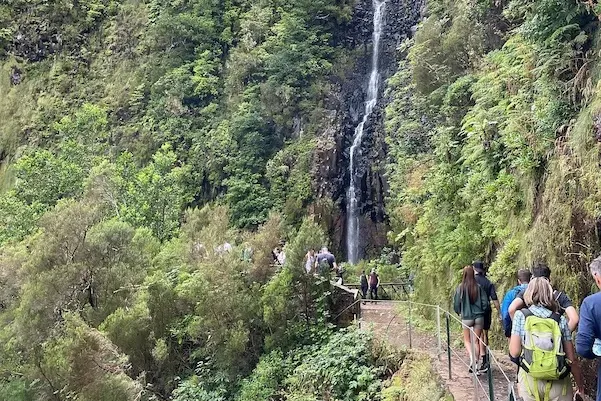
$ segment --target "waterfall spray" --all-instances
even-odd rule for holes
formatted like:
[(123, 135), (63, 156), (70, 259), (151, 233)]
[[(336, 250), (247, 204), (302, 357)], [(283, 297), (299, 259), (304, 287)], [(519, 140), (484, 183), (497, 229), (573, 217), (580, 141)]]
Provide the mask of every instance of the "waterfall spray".
[(350, 149), (350, 161), (349, 165), (350, 183), (347, 194), (347, 239), (348, 261), (353, 264), (357, 262), (359, 254), (359, 241), (360, 235), (358, 202), (360, 193), (359, 183), (357, 179), (356, 162), (356, 158), (361, 155), (361, 145), (364, 132), (364, 128), (367, 121), (377, 103), (378, 97), (379, 75), (378, 64), (380, 39), (382, 34), (385, 1), (373, 0), (374, 13), (372, 43), (372, 63), (368, 86), (367, 96), (364, 113), (362, 120), (355, 128), (352, 145)]

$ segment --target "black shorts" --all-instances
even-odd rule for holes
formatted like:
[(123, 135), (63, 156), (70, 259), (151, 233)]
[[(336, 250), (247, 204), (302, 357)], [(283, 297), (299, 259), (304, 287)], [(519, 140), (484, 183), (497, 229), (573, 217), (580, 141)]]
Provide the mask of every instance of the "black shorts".
[(485, 312), (484, 317), (484, 323), (483, 330), (490, 330), (492, 321), (492, 309), (490, 308)]

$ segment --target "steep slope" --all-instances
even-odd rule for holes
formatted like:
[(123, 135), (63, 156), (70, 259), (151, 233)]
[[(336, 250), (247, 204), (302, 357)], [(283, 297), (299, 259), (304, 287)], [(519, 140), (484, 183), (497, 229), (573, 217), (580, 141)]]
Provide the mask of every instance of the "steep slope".
[(418, 294), (425, 299), (447, 301), (458, 280), (460, 268), (476, 258), (482, 258), (490, 264), (490, 275), (503, 286), (514, 283), (516, 270), (538, 261), (547, 261), (553, 272), (553, 281), (578, 301), (593, 289), (586, 266), (601, 250), (598, 228), (600, 179), (598, 139), (599, 89), (599, 20), (592, 3), (576, 1), (458, 1), (430, 0), (428, 4), (428, 16), (419, 27), (414, 41), (408, 44), (408, 60), (389, 83), (390, 94), (394, 99), (387, 111), (388, 140), (390, 144), (391, 210), (396, 241), (404, 250), (403, 262), (418, 273)]

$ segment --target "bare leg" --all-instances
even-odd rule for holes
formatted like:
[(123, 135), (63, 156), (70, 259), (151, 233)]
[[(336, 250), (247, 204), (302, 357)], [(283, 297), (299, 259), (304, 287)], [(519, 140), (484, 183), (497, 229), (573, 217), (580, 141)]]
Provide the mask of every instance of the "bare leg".
[(481, 355), (485, 355), (486, 353), (486, 347), (488, 344), (488, 330), (482, 330), (482, 335), (479, 337), (483, 340), (479, 342), (479, 354)]
[(474, 366), (474, 362), (472, 359), (471, 343), (470, 334), (470, 330), (467, 328), (463, 327), (463, 333), (464, 345), (467, 353), (470, 360), (471, 361), (470, 366)]
[(486, 332), (481, 329), (482, 328), (478, 328), (473, 330), (477, 338), (475, 338), (476, 347), (475, 353), (476, 361), (479, 361), (480, 357), (480, 355), (485, 355), (486, 349), (483, 341), (478, 340), (478, 338), (484, 340), (483, 336)]

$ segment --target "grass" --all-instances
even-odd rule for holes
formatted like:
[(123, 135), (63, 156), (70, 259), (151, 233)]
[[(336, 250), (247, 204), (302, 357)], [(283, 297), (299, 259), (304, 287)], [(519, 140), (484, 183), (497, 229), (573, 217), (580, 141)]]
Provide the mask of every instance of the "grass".
[(415, 353), (410, 353), (406, 357), (400, 370), (393, 376), (390, 386), (386, 388), (382, 391), (382, 401), (421, 401), (425, 400), (438, 401), (449, 401), (453, 400), (452, 395), (445, 390), (438, 375), (433, 368), (431, 360), (428, 356)]

